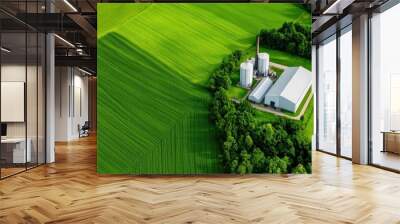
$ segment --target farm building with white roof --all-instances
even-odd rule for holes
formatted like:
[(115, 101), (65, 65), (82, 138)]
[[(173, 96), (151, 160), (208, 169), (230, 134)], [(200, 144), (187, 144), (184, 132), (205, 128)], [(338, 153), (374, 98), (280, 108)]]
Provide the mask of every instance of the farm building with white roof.
[(279, 78), (266, 94), (264, 103), (269, 106), (283, 109), (292, 112), (296, 112), (307, 92), (311, 86), (312, 80), (312, 76), (311, 72), (306, 69), (302, 67), (287, 67)]
[(266, 93), (272, 85), (273, 83), (273, 81), (268, 77), (266, 77), (261, 80), (256, 87), (250, 94), (248, 98), (251, 102), (252, 101), (256, 103), (260, 103), (263, 102), (264, 98)]

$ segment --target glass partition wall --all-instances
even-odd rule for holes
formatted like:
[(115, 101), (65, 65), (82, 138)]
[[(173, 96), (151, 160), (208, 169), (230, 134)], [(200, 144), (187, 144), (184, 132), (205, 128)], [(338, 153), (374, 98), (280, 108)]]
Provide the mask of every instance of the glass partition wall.
[(339, 31), (334, 35), (319, 43), (317, 50), (317, 102), (317, 150), (322, 151), (349, 159), (352, 157), (352, 94), (352, 27), (350, 25)]
[(1, 178), (26, 170), (26, 161), (30, 163), (30, 151), (26, 149), (30, 147), (30, 143), (27, 144), (26, 131), (25, 105), (26, 83), (27, 72), (26, 61), (27, 56), (26, 47), (26, 32), (17, 32), (13, 33), (1, 33), (1, 40), (2, 53), (1, 60), (1, 108), (1, 143), (0, 147), (1, 153)]
[(400, 3), (381, 13), (374, 14), (371, 19), (371, 55), (370, 112), (370, 138), (371, 142), (370, 157), (370, 162), (375, 165), (394, 170), (400, 171), (400, 76), (400, 69), (398, 55), (400, 51), (400, 30), (398, 27), (398, 21), (400, 21)]
[[(24, 24), (20, 23), (12, 31), (0, 26), (0, 44), (1, 50), (0, 65), (1, 69), (0, 78), (1, 83), (0, 88), (1, 95), (0, 100), (1, 141), (0, 148), (0, 178), (2, 179), (15, 174), (45, 163), (45, 56), (45, 35)], [(31, 5), (24, 5), (24, 2), (20, 2), (19, 6), (33, 13), (36, 8)], [(3, 18), (8, 15), (0, 14)]]

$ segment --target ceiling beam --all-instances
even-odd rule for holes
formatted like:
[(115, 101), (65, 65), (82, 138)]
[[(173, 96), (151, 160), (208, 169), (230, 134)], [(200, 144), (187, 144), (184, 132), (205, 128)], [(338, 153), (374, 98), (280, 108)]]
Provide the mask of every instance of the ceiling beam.
[(80, 31), (83, 29), (78, 25), (71, 19), (67, 15), (69, 14), (55, 13), (18, 13), (16, 16), (18, 19), (28, 24), (32, 27), (43, 32), (54, 32), (75, 31)]
[(55, 56), (55, 65), (58, 66), (70, 66), (87, 67), (94, 71), (96, 71), (97, 64), (96, 60), (97, 61), (95, 57), (87, 56)]
[(90, 37), (85, 40), (92, 46), (95, 46), (96, 44), (97, 32), (96, 28), (91, 25), (85, 17), (84, 17), (80, 14), (68, 14), (68, 17), (73, 21), (79, 26), (80, 26), (85, 33)]

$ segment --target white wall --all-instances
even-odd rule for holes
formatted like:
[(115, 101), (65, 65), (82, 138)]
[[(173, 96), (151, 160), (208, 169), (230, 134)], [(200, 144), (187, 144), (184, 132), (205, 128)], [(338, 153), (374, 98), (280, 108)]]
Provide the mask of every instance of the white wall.
[[(6, 64), (1, 66), (1, 81), (5, 82), (10, 81), (16, 81), (25, 82), (26, 68), (24, 63), (24, 65), (16, 64)], [(25, 122), (8, 122), (7, 125), (7, 137), (25, 137), (25, 126), (26, 128)], [(7, 108), (2, 108), (0, 109), (4, 110)], [(29, 66), (27, 70), (30, 70)]]
[(76, 74), (77, 70), (75, 70), (74, 81), (73, 85), (74, 87), (74, 93), (73, 91), (74, 96), (72, 96), (74, 100), (74, 106), (72, 109), (72, 117), (71, 124), (72, 128), (71, 130), (71, 134), (74, 138), (78, 138), (79, 136), (78, 128), (78, 124), (82, 126), (85, 122), (86, 121), (88, 121), (88, 77), (86, 76), (82, 76), (83, 73), (78, 72), (80, 73)]
[(279, 103), (279, 107), (285, 110), (292, 112), (296, 112), (297, 106), (299, 105), (297, 105), (291, 101), (286, 99), (287, 98), (281, 97), (280, 96)]
[(265, 101), (264, 101), (266, 105), (271, 106), (271, 102), (272, 102), (276, 103), (273, 105), (276, 107), (280, 107), (280, 98), (281, 97), (277, 96), (266, 95), (265, 97)]
[[(26, 68), (29, 76), (32, 74), (36, 75), (36, 67), (31, 66), (25, 67), (25, 64), (21, 65), (22, 64), (5, 64), (1, 66), (1, 82), (10, 82), (14, 81), (21, 82), (26, 82), (25, 78), (26, 74)], [(7, 122), (7, 137), (25, 137), (25, 122)], [(36, 88), (33, 92), (27, 92), (28, 97), (36, 97)], [(28, 114), (28, 121), (30, 122), (33, 118), (29, 116), (31, 114)], [(4, 110), (7, 108), (2, 108), (0, 109)], [(28, 127), (32, 127), (29, 124)], [(31, 100), (26, 99), (30, 102)], [(33, 107), (36, 108), (36, 105)]]
[(55, 138), (56, 141), (67, 141), (79, 138), (78, 125), (83, 125), (85, 121), (88, 121), (88, 77), (75, 68), (69, 67), (56, 67), (56, 75), (55, 108), (55, 120), (56, 125)]
[(75, 86), (80, 87), (82, 92), (82, 99), (81, 97), (82, 103), (82, 114), (80, 117), (80, 122), (82, 123), (88, 120), (88, 81), (88, 77), (86, 76), (76, 75), (75, 78)]
[(71, 81), (70, 75), (69, 68), (65, 67), (56, 67), (55, 70), (55, 141), (68, 141), (69, 137), (68, 133), (70, 132), (70, 128), (68, 123), (69, 117), (69, 88)]

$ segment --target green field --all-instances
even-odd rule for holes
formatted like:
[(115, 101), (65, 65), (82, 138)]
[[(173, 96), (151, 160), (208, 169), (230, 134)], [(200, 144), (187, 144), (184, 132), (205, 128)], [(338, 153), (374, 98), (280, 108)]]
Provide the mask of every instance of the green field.
[(233, 98), (239, 100), (243, 99), (249, 90), (247, 89), (235, 86), (233, 86), (227, 90), (227, 93), (228, 97)]
[(314, 119), (313, 115), (314, 105), (314, 101), (312, 97), (311, 100), (304, 114), (303, 119), (304, 119), (303, 121), (305, 125), (305, 135), (307, 136), (311, 136), (313, 135), (314, 127)]
[(289, 53), (277, 50), (269, 49), (262, 47), (259, 49), (265, 51), (270, 54), (270, 61), (276, 63), (288, 66), (290, 67), (301, 66), (311, 71), (311, 59), (307, 59), (302, 57), (296, 56)]
[[(266, 52), (268, 53), (270, 58), (270, 62), (271, 62), (291, 67), (302, 66), (307, 69), (311, 71), (311, 59), (309, 59), (298, 56), (282, 51), (267, 48), (260, 46), (260, 52)], [(256, 46), (254, 45), (245, 51), (245, 57), (247, 58), (254, 57), (256, 52)]]
[(273, 72), (275, 72), (278, 78), (281, 76), (284, 71), (284, 69), (278, 68), (271, 66), (270, 65), (270, 70)]
[(278, 116), (271, 113), (266, 112), (258, 110), (255, 110), (255, 117), (256, 121), (261, 122), (272, 122), (276, 120), (277, 120)]
[(207, 89), (206, 84), (211, 73), (226, 55), (237, 49), (247, 49), (254, 43), (256, 34), (263, 28), (278, 28), (286, 21), (295, 21), (310, 24), (311, 18), (308, 12), (298, 5), (285, 4), (128, 4), (98, 4), (98, 133), (97, 168), (99, 173), (130, 174), (193, 174), (222, 172), (218, 158), (219, 151), (214, 126), (209, 120), (208, 104), (211, 98)]

